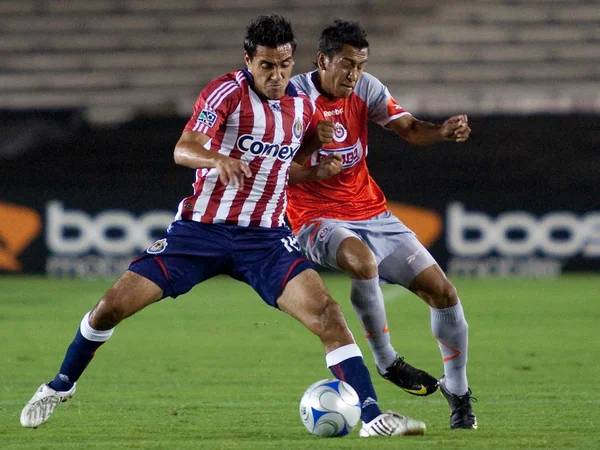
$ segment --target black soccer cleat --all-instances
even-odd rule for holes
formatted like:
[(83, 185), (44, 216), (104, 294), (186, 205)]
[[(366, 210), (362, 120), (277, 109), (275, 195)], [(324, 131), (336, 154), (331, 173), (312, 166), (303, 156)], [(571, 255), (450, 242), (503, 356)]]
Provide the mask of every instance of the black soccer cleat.
[(438, 380), (426, 372), (416, 368), (405, 362), (403, 357), (397, 357), (393, 364), (384, 372), (378, 371), (383, 378), (393, 383), (408, 393), (413, 395), (422, 396), (426, 396), (435, 392), (438, 387)]
[(477, 422), (476, 417), (473, 411), (471, 403), (477, 401), (477, 398), (472, 397), (470, 388), (467, 393), (461, 396), (450, 393), (446, 388), (445, 383), (446, 381), (444, 376), (439, 381), (440, 390), (448, 402), (451, 411), (450, 418), (450, 425), (452, 429), (477, 429)]

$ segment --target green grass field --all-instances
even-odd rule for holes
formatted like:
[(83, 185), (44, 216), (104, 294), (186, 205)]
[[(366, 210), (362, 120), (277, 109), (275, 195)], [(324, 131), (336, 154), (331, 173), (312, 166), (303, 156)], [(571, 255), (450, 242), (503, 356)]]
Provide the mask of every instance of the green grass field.
[[(56, 410), (48, 423), (36, 430), (22, 428), (19, 423), (20, 409), (42, 382), (53, 378), (82, 317), (110, 285), (110, 281), (46, 280), (41, 278), (0, 278), (0, 374), (2, 379), (0, 402), (0, 448), (28, 448), (253, 449), (519, 449), (600, 448), (600, 338), (600, 276), (587, 275), (548, 280), (519, 279), (455, 280), (470, 324), (469, 381), (478, 402), (474, 404), (479, 430), (449, 430), (447, 403), (439, 392), (425, 399), (407, 395), (379, 377), (373, 376), (381, 406), (424, 420), (428, 426), (426, 436), (360, 439), (357, 430), (345, 438), (323, 439), (310, 435), (299, 420), (298, 402), (306, 387), (318, 379), (330, 377), (318, 339), (289, 317), (264, 305), (249, 287), (226, 278), (217, 278), (195, 288), (190, 294), (153, 305), (120, 325), (109, 342), (101, 348), (80, 380), (76, 396)], [(430, 331), (428, 309), (420, 300), (396, 286), (385, 286), (392, 341), (409, 362), (439, 376), (442, 372), (439, 351)], [(347, 297), (350, 282), (342, 276), (329, 275), (324, 278), (335, 298), (340, 301), (371, 371), (375, 373), (373, 361)]]

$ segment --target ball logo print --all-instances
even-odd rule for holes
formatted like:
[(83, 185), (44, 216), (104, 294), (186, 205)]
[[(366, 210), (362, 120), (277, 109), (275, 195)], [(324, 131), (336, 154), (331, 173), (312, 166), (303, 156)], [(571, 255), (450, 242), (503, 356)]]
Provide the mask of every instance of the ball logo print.
[(323, 379), (311, 385), (304, 394), (301, 400), (299, 409), (301, 421), (310, 433), (320, 437), (336, 437), (346, 435), (352, 431), (360, 421), (361, 409), (360, 401), (357, 393), (348, 383), (335, 379)]

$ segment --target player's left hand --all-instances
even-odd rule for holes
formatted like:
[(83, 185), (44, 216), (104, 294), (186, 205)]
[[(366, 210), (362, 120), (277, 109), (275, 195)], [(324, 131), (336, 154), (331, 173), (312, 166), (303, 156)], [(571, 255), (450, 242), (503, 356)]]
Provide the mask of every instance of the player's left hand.
[(465, 142), (469, 137), (471, 130), (468, 124), (468, 118), (466, 114), (459, 114), (451, 117), (445, 121), (442, 125), (440, 129), (440, 133), (444, 138), (446, 140), (457, 142)]

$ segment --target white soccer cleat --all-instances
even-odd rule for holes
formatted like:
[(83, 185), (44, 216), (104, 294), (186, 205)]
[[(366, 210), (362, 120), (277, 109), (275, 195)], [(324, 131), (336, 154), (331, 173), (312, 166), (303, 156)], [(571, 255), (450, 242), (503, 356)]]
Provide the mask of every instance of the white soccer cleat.
[(35, 428), (45, 423), (55, 409), (60, 403), (65, 402), (74, 395), (76, 388), (76, 384), (68, 391), (56, 391), (50, 387), (46, 382), (40, 386), (31, 399), (25, 406), (21, 413), (20, 420), (22, 427), (31, 427)]
[(360, 437), (387, 436), (387, 437), (401, 435), (405, 436), (412, 435), (423, 435), (426, 429), (425, 423), (402, 415), (391, 411), (386, 413), (382, 413), (370, 422), (363, 424), (359, 433)]

